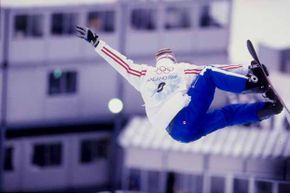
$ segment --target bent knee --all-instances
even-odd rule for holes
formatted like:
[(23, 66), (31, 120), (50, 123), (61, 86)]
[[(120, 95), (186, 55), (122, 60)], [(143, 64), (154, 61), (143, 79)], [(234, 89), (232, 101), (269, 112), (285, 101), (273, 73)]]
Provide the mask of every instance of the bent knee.
[(200, 132), (195, 132), (198, 130), (193, 130), (186, 128), (172, 128), (171, 132), (169, 132), (169, 135), (175, 140), (184, 143), (189, 143), (193, 141), (197, 140), (203, 136), (204, 135)]

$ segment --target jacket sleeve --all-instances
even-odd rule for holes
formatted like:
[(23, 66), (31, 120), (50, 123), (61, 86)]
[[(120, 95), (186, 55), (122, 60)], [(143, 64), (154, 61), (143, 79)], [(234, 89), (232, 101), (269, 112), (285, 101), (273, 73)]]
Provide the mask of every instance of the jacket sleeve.
[(139, 91), (140, 85), (140, 81), (142, 77), (146, 74), (147, 70), (146, 71), (147, 66), (145, 65), (136, 64), (131, 60), (130, 60), (126, 57), (105, 43), (104, 41), (100, 40), (99, 44), (98, 45), (95, 49), (98, 54), (102, 57), (116, 70), (126, 79), (127, 79), (130, 84)]

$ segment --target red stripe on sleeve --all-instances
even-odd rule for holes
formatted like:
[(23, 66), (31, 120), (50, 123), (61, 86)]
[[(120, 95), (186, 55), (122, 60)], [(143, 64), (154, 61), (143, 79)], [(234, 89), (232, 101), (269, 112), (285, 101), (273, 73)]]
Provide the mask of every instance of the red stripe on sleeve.
[(122, 66), (127, 72), (128, 73), (133, 75), (136, 76), (140, 77), (140, 76), (144, 74), (140, 73), (141, 74), (137, 73), (139, 74), (129, 71), (129, 70), (127, 66), (123, 64), (109, 53), (105, 50), (102, 49), (101, 51), (111, 58), (116, 62)]
[(103, 49), (109, 53), (117, 59), (124, 65), (121, 66), (125, 65), (129, 71), (132, 71), (136, 73), (142, 74), (142, 72), (145, 72), (146, 74), (146, 70), (142, 71), (140, 71), (133, 69), (124, 61), (118, 56), (108, 49), (109, 48), (103, 47)]

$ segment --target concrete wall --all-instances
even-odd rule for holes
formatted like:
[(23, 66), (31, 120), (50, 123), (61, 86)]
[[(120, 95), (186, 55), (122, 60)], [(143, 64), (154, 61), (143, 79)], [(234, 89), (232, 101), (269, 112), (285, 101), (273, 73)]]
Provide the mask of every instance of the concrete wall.
[[(38, 191), (51, 190), (87, 186), (106, 185), (109, 181), (109, 170), (110, 164), (109, 159), (100, 159), (88, 164), (80, 163), (80, 145), (82, 140), (105, 138), (110, 139), (110, 134), (106, 132), (98, 132), (100, 133), (78, 134), (73, 134), (64, 136), (36, 137), (24, 138), (6, 142), (6, 147), (13, 147), (13, 153), (12, 157), (13, 161), (13, 172), (5, 172), (4, 177), (4, 183), (5, 191)], [(54, 143), (54, 142), (62, 144), (62, 161), (60, 166), (42, 168), (32, 164), (33, 154), (33, 145), (39, 143), (43, 144), (48, 143)]]
[[(136, 31), (131, 28), (130, 21), (130, 12), (127, 12), (127, 17), (122, 17), (120, 4), (107, 4), (95, 6), (65, 7), (50, 7), (33, 9), (27, 8), (11, 9), (9, 28), (11, 32), (9, 52), (8, 95), (8, 123), (12, 125), (39, 124), (79, 121), (93, 121), (111, 119), (112, 115), (107, 108), (107, 104), (110, 99), (117, 96), (118, 89), (116, 72), (96, 54), (91, 46), (72, 35), (57, 36), (51, 35), (51, 14), (56, 13), (77, 13), (77, 24), (87, 26), (87, 15), (88, 11), (105, 10), (115, 10), (115, 31), (111, 33), (99, 32), (100, 37), (117, 50), (123, 48), (128, 58), (147, 58), (149, 65), (154, 63), (153, 57), (156, 50), (166, 46), (173, 47), (177, 54), (181, 56), (180, 61), (186, 60), (193, 63), (200, 61), (205, 65), (209, 62), (218, 63), (223, 63), (227, 62), (228, 27), (218, 29), (214, 28), (202, 29), (198, 26), (200, 3), (184, 1), (177, 4), (173, 2), (158, 3), (157, 7), (159, 16), (157, 22), (157, 29), (153, 32)], [(48, 80), (48, 72), (57, 68), (62, 70), (69, 69), (78, 71), (78, 90), (76, 94), (59, 96), (48, 96), (47, 92)], [(14, 20), (16, 15), (33, 13), (42, 15), (43, 36), (38, 38), (25, 37), (16, 39), (14, 31)], [(191, 12), (192, 25), (191, 29), (164, 31), (165, 9), (171, 5), (185, 7), (189, 6), (197, 12)], [(144, 114), (143, 102), (140, 95), (123, 79), (125, 114)], [(144, 8), (144, 3), (133, 3), (128, 5), (128, 10), (135, 8)], [(122, 29), (126, 33), (124, 38), (121, 34)], [(149, 5), (145, 5), (153, 8), (156, 4)], [(127, 25), (122, 25), (127, 18)], [(215, 42), (213, 45), (207, 42)], [(217, 39), (208, 40), (213, 37)], [(192, 55), (193, 51), (197, 55)]]
[[(139, 8), (145, 8), (156, 10), (156, 29), (151, 31), (137, 30), (133, 29), (129, 22), (126, 29), (127, 30), (126, 37), (126, 50), (128, 54), (133, 56), (150, 55), (161, 48), (168, 47), (172, 48), (177, 53), (209, 53), (222, 52), (226, 53), (227, 51), (229, 40), (229, 26), (218, 28), (203, 28), (198, 25), (202, 4), (198, 2), (179, 1), (178, 3), (174, 2), (153, 3), (149, 5), (145, 2), (141, 2), (129, 4), (127, 14), (126, 16), (128, 21), (130, 21), (130, 14), (132, 10)], [(167, 30), (163, 27), (166, 19), (165, 11), (169, 6), (181, 7), (181, 8), (185, 7), (191, 9), (191, 27), (187, 29)], [(231, 9), (231, 1), (228, 7), (229, 15), (230, 17)], [(231, 18), (227, 18), (228, 22)], [(146, 39), (146, 42), (141, 40)]]
[[(104, 119), (112, 116), (107, 107), (107, 105), (110, 99), (116, 97), (116, 73), (111, 67), (106, 64), (71, 63), (67, 65), (54, 65), (42, 67), (13, 68), (9, 69), (8, 80), (9, 84), (8, 93), (8, 123), (11, 124), (34, 123), (44, 124), (46, 123), (77, 119), (80, 121)], [(48, 94), (48, 74), (55, 69), (68, 70), (72, 70), (77, 72), (77, 90), (76, 94), (69, 94), (52, 96)]]
[[(67, 60), (84, 60), (95, 59), (96, 55), (91, 46), (82, 41), (73, 34), (58, 36), (51, 34), (51, 15), (54, 13), (74, 13), (77, 15), (76, 24), (83, 26), (87, 26), (87, 14), (89, 11), (106, 10), (116, 10), (116, 30), (120, 22), (117, 22), (120, 17), (118, 17), (119, 13), (114, 4), (109, 7), (107, 6), (98, 6), (96, 10), (89, 7), (68, 7), (64, 8), (62, 7), (40, 8), (36, 10), (29, 9), (16, 9), (11, 11), (10, 20), (11, 21), (10, 28), (11, 33), (9, 58), (11, 65), (23, 66), (23, 62), (28, 65), (32, 63), (38, 63), (40, 66), (43, 62), (48, 63)], [(43, 36), (38, 38), (15, 38), (14, 31), (14, 25), (15, 15), (24, 14), (30, 14), (28, 13), (41, 14), (42, 18), (42, 22)], [(101, 33), (99, 34), (103, 39), (108, 41), (113, 47), (118, 48), (118, 30), (113, 33)]]

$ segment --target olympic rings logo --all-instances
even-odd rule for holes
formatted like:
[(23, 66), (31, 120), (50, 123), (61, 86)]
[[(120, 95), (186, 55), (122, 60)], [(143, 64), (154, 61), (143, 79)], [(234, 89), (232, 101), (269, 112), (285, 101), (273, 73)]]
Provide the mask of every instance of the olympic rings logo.
[(167, 74), (174, 70), (174, 67), (169, 67), (161, 66), (157, 68), (155, 72), (158, 74)]

